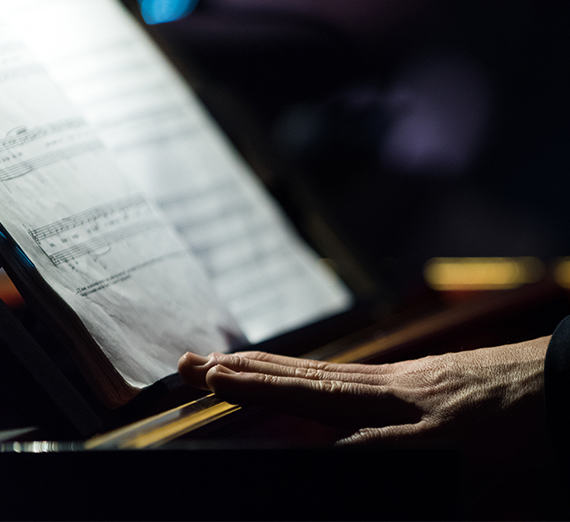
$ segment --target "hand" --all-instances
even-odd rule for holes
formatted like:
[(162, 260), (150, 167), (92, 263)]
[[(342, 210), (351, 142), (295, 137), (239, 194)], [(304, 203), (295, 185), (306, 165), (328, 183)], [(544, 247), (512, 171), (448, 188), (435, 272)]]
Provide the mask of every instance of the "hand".
[(493, 423), (512, 424), (518, 429), (522, 418), (526, 435), (533, 423), (538, 425), (541, 421), (544, 358), (550, 337), (545, 337), (521, 343), (436, 356), (384, 365), (336, 364), (280, 356), (259, 352), (245, 352), (237, 354), (212, 354), (206, 358), (190, 353), (185, 354), (179, 361), (179, 372), (186, 381), (196, 387), (211, 389), (223, 399), (233, 403), (251, 403), (265, 406), (286, 413), (309, 418), (334, 426), (351, 429), (353, 434), (340, 442), (351, 443), (378, 440), (403, 440), (432, 438), (456, 440), (478, 437), (492, 432)]

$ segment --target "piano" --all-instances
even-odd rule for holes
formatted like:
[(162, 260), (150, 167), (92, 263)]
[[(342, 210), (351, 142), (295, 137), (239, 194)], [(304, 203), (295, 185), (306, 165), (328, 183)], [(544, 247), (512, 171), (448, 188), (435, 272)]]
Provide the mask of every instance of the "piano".
[[(475, 466), (459, 448), (442, 445), (423, 447), (333, 447), (340, 432), (328, 427), (246, 404), (228, 404), (214, 395), (187, 387), (176, 374), (151, 387), (131, 404), (112, 413), (100, 405), (45, 323), (22, 303), (11, 301), (12, 306), (0, 306), (0, 418), (3, 503), (0, 511), (5, 519), (124, 519), (266, 520), (383, 519), (541, 518), (563, 514), (566, 506), (556, 503), (556, 475), (551, 468), (526, 468), (523, 461), (506, 470), (500, 461), (486, 463), (488, 472), (469, 475)], [(386, 363), (410, 358), (517, 341), (551, 333), (558, 321), (570, 311), (567, 291), (548, 273), (542, 280), (510, 290), (463, 292), (422, 290), (422, 295), (390, 309), (382, 303), (325, 322), (317, 327), (270, 342), (259, 348), (336, 362)], [(320, 171), (308, 180), (272, 176), (261, 170), (269, 186), (300, 224), (308, 215), (299, 207), (332, 206), (339, 201), (341, 182), (324, 177)], [(201, 89), (213, 112), (226, 122), (228, 134), (243, 128), (242, 149), (265, 140), (236, 99), (213, 88)], [(372, 231), (357, 225), (370, 222), (370, 196), (363, 181), (360, 192), (335, 218), (347, 216), (360, 205), (364, 213), (353, 220), (353, 245)], [(182, 32), (182, 23), (172, 27), (168, 44), (192, 45), (192, 36)], [(350, 266), (354, 258), (340, 256), (339, 262), (349, 266), (348, 272), (368, 274), (366, 268)], [(309, 237), (323, 231), (313, 220), (304, 231)], [(263, 164), (269, 157), (256, 151), (252, 159)], [(166, 39), (168, 31), (157, 27), (154, 37)], [(360, 281), (356, 277), (352, 284), (365, 288), (373, 278)], [(322, 202), (313, 194), (328, 187)], [(378, 262), (377, 252), (369, 246), (368, 256)], [(202, 18), (201, 31), (210, 22)], [(129, 7), (135, 10), (138, 4), (128, 1)], [(7, 292), (0, 297), (9, 302)]]

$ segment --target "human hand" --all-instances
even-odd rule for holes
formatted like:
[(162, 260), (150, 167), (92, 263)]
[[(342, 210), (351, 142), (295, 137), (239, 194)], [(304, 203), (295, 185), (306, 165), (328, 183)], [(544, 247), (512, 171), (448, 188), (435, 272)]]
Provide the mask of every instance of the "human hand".
[(544, 337), (522, 343), (448, 354), (384, 365), (336, 364), (286, 357), (259, 352), (244, 352), (237, 354), (212, 354), (206, 358), (190, 353), (184, 355), (179, 361), (179, 371), (183, 378), (193, 386), (210, 389), (228, 402), (258, 404), (290, 414), (309, 418), (334, 426), (352, 430), (353, 434), (340, 442), (351, 443), (379, 440), (448, 439), (453, 441), (481, 436), (494, 422), (517, 424), (524, 416), (527, 433), (531, 422), (540, 423), (541, 417), (544, 358), (550, 337)]

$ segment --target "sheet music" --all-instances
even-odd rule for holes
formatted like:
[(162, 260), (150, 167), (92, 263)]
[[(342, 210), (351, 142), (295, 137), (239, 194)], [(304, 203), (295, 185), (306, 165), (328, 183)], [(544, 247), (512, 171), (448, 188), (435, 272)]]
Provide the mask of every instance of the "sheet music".
[(298, 240), (283, 217), (243, 161), (210, 119), (194, 96), (118, 3), (113, 0), (19, 0), (10, 15), (27, 41), (85, 117), (97, 130), (102, 140), (115, 154), (122, 169), (147, 195), (155, 200), (204, 265), (219, 296), (236, 318), (249, 339), (256, 342), (346, 308), (351, 300), (349, 292), (312, 251)]
[(151, 228), (162, 225), (147, 201), (140, 194), (103, 204), (38, 228), (27, 230), (30, 235), (52, 263), (57, 266), (62, 263), (70, 262), (81, 256), (89, 254), (93, 255), (109, 248), (114, 241), (126, 239), (130, 235), (144, 233)]
[(8, 26), (0, 26), (0, 174), (0, 221), (48, 283), (75, 310), (110, 360), (132, 386), (145, 386), (175, 371), (179, 356), (189, 349), (206, 354), (213, 350), (227, 350), (232, 339), (241, 338), (240, 330), (211, 290), (204, 272), (154, 206), (119, 170), (99, 139), (73, 107), (42, 65)]
[[(2, 171), (0, 175), (0, 181), (4, 181), (24, 175), (36, 169), (88, 151), (104, 147), (101, 141), (95, 138), (84, 120), (77, 118), (66, 121), (58, 121), (33, 129), (15, 128), (5, 138), (0, 140), (0, 155), (2, 159)], [(18, 75), (24, 76), (37, 72), (32, 69), (25, 69), (25, 73), (18, 69)], [(10, 74), (6, 77), (15, 78), (16, 74)]]

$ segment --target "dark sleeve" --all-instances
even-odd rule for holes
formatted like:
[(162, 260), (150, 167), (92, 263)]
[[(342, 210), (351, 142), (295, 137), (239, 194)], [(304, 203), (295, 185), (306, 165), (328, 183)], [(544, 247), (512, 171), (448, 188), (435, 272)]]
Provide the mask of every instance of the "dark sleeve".
[(567, 316), (558, 326), (553, 334), (547, 350), (544, 373), (544, 389), (546, 404), (546, 410), (549, 434), (555, 446), (567, 453), (570, 446), (570, 316)]

